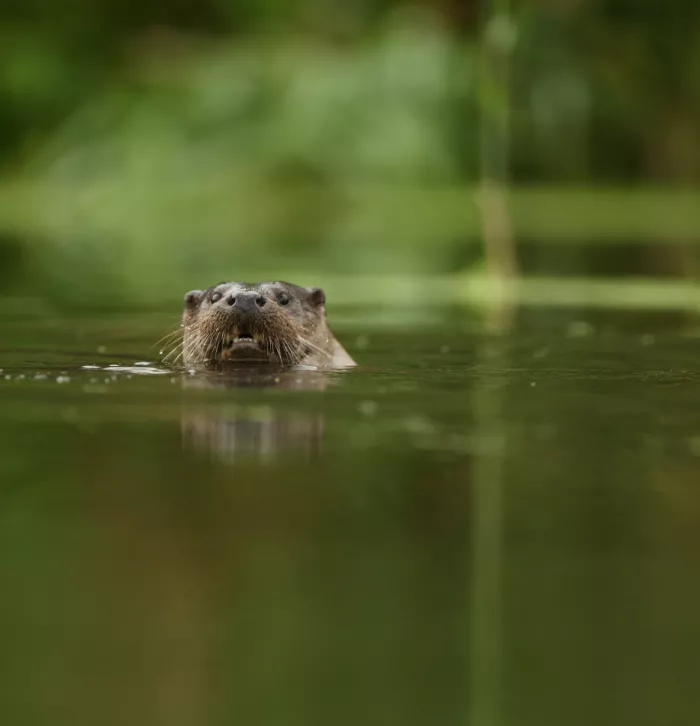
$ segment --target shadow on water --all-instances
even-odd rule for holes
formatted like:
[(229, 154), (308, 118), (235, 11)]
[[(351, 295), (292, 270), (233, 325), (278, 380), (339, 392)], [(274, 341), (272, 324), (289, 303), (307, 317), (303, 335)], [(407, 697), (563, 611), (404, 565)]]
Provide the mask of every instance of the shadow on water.
[(6, 723), (107, 724), (215, 724), (234, 720), (294, 724), (624, 724), (693, 723), (697, 710), (695, 666), (700, 645), (698, 567), (700, 516), (696, 482), (700, 449), (700, 372), (695, 321), (683, 318), (525, 310), (483, 321), (459, 309), (445, 309), (428, 322), (373, 328), (370, 320), (337, 330), (362, 365), (347, 373), (241, 371), (233, 375), (195, 375), (162, 367), (148, 355), (164, 324), (160, 316), (38, 323), (1, 318), (0, 435), (4, 448), (0, 494), (0, 637), (3, 643), (0, 713)]

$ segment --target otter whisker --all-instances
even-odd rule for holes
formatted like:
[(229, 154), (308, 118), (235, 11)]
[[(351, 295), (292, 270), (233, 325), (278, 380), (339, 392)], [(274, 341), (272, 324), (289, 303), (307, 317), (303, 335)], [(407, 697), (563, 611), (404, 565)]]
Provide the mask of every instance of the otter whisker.
[(184, 345), (184, 340), (176, 340), (178, 341), (173, 341), (163, 346), (159, 352), (165, 358), (169, 357), (172, 353), (180, 348)]
[(198, 362), (197, 351), (200, 350), (201, 343), (203, 338), (201, 330), (197, 329), (194, 334), (194, 338), (189, 338), (183, 348), (182, 355), (183, 362), (188, 360), (194, 363)]
[[(186, 344), (184, 339), (181, 344), (177, 347), (170, 351), (164, 359), (163, 358), (164, 362), (168, 362), (175, 366), (182, 359), (185, 354), (186, 350)], [(169, 360), (176, 352), (177, 354), (173, 359)]]
[(176, 361), (183, 353), (183, 346), (181, 345), (174, 348), (170, 351), (162, 358), (163, 362), (169, 362), (172, 357), (177, 353), (178, 354), (175, 359)]
[(328, 351), (321, 348), (310, 341), (300, 336), (299, 335), (299, 340), (311, 350), (319, 353), (323, 355), (330, 358), (332, 354)]
[(292, 364), (297, 364), (301, 361), (301, 356), (299, 347), (293, 348), (289, 343), (285, 342), (285, 346), (287, 353), (289, 359)]
[(167, 341), (160, 346), (162, 350), (172, 349), (172, 348), (183, 343), (183, 339), (181, 336), (180, 338), (174, 339)]
[[(155, 345), (162, 348), (159, 351), (163, 361), (167, 361), (170, 356), (179, 348), (183, 345), (183, 340), (182, 336), (175, 338), (171, 336), (180, 331), (176, 331), (161, 339), (160, 343), (167, 341), (161, 346)], [(171, 339), (166, 341), (169, 336)]]
[(183, 331), (181, 327), (168, 333), (155, 342), (152, 347), (155, 348), (161, 345), (167, 344), (173, 339), (177, 337), (181, 337), (183, 335)]
[(222, 330), (219, 335), (215, 347), (215, 351), (218, 353), (223, 350), (226, 336), (226, 332)]
[(171, 357), (173, 353), (184, 346), (184, 338), (180, 338), (175, 340), (172, 340), (163, 345), (159, 353), (163, 356), (163, 360), (167, 361), (169, 357)]
[(279, 353), (280, 360), (283, 360), (283, 355), (282, 351), (284, 351), (284, 357), (289, 359), (289, 344), (285, 341), (280, 341), (280, 344), (278, 345)]

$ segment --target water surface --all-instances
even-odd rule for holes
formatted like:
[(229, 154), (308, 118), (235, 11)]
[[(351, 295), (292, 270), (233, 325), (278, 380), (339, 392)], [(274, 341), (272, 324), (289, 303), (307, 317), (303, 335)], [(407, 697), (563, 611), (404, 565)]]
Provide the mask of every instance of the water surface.
[(680, 315), (521, 309), (490, 316), (448, 306), (379, 316), (368, 310), (337, 310), (334, 327), (360, 365), (354, 372), (302, 372), (196, 375), (162, 366), (153, 343), (173, 326), (172, 314), (132, 312), (68, 316), (11, 304), (0, 321), (0, 434), (3, 446), (0, 497), (0, 721), (15, 724), (504, 724), (634, 724), (692, 724), (697, 720), (700, 637), (700, 495), (700, 370), (697, 322)]

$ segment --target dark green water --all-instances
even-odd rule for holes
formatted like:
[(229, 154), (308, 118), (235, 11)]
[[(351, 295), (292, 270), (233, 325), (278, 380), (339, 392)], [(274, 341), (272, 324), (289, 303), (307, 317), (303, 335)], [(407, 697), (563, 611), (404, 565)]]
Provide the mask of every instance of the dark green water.
[(9, 302), (0, 324), (0, 722), (4, 724), (271, 724), (307, 726), (345, 724), (599, 725), (696, 724), (700, 707), (700, 343), (690, 322), (668, 316), (642, 319), (631, 312), (590, 316), (553, 310), (518, 311), (497, 320), (497, 333), (467, 310), (436, 309), (406, 317), (406, 312), (337, 311), (336, 329), (361, 366), (353, 373), (209, 376), (162, 370), (151, 344), (171, 327), (174, 316), (130, 313), (68, 318)]

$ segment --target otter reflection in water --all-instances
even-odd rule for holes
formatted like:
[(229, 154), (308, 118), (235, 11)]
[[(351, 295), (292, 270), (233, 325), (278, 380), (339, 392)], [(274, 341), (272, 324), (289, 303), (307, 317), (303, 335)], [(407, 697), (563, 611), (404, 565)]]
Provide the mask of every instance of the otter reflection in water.
[(178, 353), (175, 361), (190, 367), (214, 368), (242, 364), (263, 364), (287, 367), (300, 365), (321, 369), (336, 369), (353, 367), (355, 363), (334, 336), (327, 323), (325, 293), (319, 288), (306, 288), (283, 282), (269, 282), (253, 284), (227, 281), (204, 290), (191, 291), (186, 295), (182, 323), (183, 332), (182, 341), (171, 354)]
[[(323, 450), (324, 418), (322, 411), (296, 411), (268, 406), (229, 403), (220, 407), (185, 406), (181, 421), (184, 446), (203, 452), (226, 463), (232, 463), (251, 458), (272, 461), (281, 456), (292, 455), (313, 459)], [(208, 390), (240, 388), (277, 388), (296, 391), (323, 391), (333, 382), (326, 374), (316, 371), (296, 371), (290, 370), (274, 372), (260, 367), (239, 367), (225, 375), (207, 374), (188, 376), (183, 379), (183, 388), (190, 390)]]

